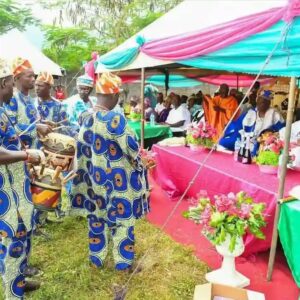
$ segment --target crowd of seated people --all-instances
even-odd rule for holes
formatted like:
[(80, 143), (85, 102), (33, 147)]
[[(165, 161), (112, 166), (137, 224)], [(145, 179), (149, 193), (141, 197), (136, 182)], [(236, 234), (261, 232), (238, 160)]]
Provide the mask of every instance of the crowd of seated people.
[[(184, 135), (188, 125), (191, 123), (206, 122), (216, 129), (217, 133), (215, 141), (219, 141), (219, 144), (225, 148), (233, 151), (236, 140), (240, 137), (240, 130), (244, 130), (249, 132), (253, 132), (254, 140), (258, 138), (260, 134), (266, 130), (278, 131), (285, 126), (284, 120), (279, 111), (275, 108), (271, 108), (272, 94), (270, 91), (261, 91), (259, 82), (255, 82), (248, 96), (244, 101), (244, 94), (236, 89), (230, 89), (228, 85), (222, 84), (212, 98), (210, 95), (205, 95), (200, 91), (189, 96), (176, 94), (172, 92), (166, 97), (161, 93), (158, 93), (156, 106), (152, 107), (149, 100), (145, 97), (145, 119), (149, 121), (151, 114), (155, 114), (156, 123), (167, 124), (170, 126), (174, 136)], [(135, 99), (131, 103), (132, 109), (140, 106), (139, 102)], [(232, 118), (232, 123), (228, 123)]]

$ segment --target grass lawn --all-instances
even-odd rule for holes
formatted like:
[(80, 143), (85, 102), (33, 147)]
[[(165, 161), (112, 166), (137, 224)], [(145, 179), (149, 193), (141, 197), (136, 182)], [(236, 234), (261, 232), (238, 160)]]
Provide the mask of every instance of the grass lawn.
[[(38, 237), (34, 237), (33, 249), (31, 262), (40, 268), (44, 273), (41, 278), (43, 286), (37, 291), (27, 295), (25, 299), (40, 300), (61, 300), (65, 299), (76, 300), (94, 299), (105, 300), (114, 298), (113, 284), (124, 285), (130, 275), (115, 271), (111, 254), (108, 258), (104, 269), (96, 269), (89, 266), (88, 257), (87, 227), (85, 219), (80, 221), (68, 216), (63, 223), (47, 225), (47, 233), (51, 234), (52, 239), (48, 241)], [(150, 247), (151, 251), (143, 263), (141, 272), (133, 276), (128, 288), (126, 299), (161, 300), (168, 299), (173, 300), (178, 299), (183, 300), (192, 298), (195, 285), (205, 282), (204, 276), (208, 269), (204, 263), (199, 262), (193, 254), (193, 250), (178, 244), (157, 228), (144, 220), (139, 220), (136, 226), (136, 251), (138, 260)], [(0, 299), (3, 299), (3, 293), (0, 289)]]

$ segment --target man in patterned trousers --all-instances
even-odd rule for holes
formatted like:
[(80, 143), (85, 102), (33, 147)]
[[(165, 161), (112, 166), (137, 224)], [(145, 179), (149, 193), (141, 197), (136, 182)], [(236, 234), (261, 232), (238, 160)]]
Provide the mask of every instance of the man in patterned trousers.
[(71, 193), (72, 205), (74, 209), (85, 209), (88, 214), (90, 262), (97, 267), (102, 267), (108, 252), (109, 239), (113, 240), (113, 254), (116, 270), (130, 270), (134, 259), (134, 249), (135, 239), (134, 232), (135, 220), (142, 217), (148, 210), (148, 187), (146, 175), (139, 153), (139, 146), (134, 135), (129, 128), (125, 117), (113, 110), (118, 101), (119, 87), (122, 79), (109, 73), (103, 73), (96, 83), (97, 103), (91, 112), (83, 117), (77, 146), (78, 156), (78, 176), (74, 179)]
[(11, 69), (5, 61), (0, 58), (0, 205), (0, 271), (5, 289), (5, 300), (19, 299), (23, 299), (24, 291), (37, 289), (39, 286), (39, 282), (25, 281), (24, 272), (27, 266), (28, 259), (28, 254), (30, 249), (32, 224), (32, 214), (33, 210), (32, 199), (30, 189), (30, 183), (27, 170), (24, 161), (26, 160), (31, 163), (39, 163), (40, 159), (39, 152), (35, 150), (31, 150), (21, 151), (21, 145), (14, 129), (2, 106), (4, 103), (8, 103), (13, 94), (13, 79)]

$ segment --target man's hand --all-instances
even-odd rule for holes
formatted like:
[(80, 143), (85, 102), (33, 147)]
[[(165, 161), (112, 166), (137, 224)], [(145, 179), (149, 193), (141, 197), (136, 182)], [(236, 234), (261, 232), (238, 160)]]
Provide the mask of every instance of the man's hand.
[(26, 149), (26, 153), (28, 154), (28, 162), (32, 164), (36, 165), (40, 163), (45, 161), (45, 157), (44, 153), (40, 150), (32, 149)]
[(36, 125), (38, 134), (42, 136), (43, 137), (52, 132), (53, 130), (52, 126), (51, 126), (47, 124), (40, 124), (40, 123)]

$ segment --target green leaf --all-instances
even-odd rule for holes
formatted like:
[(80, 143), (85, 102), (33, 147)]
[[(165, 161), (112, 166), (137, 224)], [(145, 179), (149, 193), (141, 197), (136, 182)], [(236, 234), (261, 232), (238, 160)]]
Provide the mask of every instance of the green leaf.
[(241, 220), (239, 220), (236, 224), (236, 226), (237, 232), (239, 236), (243, 236), (245, 233), (245, 225), (243, 221)]
[(222, 225), (220, 235), (220, 240), (219, 238), (220, 242), (220, 243), (224, 242), (226, 238), (226, 232), (224, 227)]
[(235, 248), (236, 244), (236, 236), (234, 235), (232, 235), (230, 241), (230, 242), (229, 248), (230, 252), (233, 252)]
[(257, 157), (256, 160), (258, 164), (263, 165), (267, 165), (278, 166), (279, 162), (279, 155), (272, 151), (261, 151)]
[(212, 227), (216, 227), (223, 223), (224, 220), (226, 216), (224, 213), (217, 212), (213, 212), (211, 216), (211, 220), (210, 224)]

